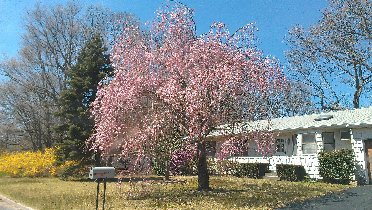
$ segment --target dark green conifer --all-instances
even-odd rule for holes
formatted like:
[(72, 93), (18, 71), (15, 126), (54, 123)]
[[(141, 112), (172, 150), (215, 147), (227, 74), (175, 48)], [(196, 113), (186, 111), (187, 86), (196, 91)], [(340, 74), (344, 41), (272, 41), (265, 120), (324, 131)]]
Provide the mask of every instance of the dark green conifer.
[[(67, 72), (67, 85), (66, 89), (62, 91), (60, 98), (61, 111), (58, 114), (64, 123), (57, 129), (63, 140), (59, 145), (57, 153), (59, 162), (62, 163), (68, 160), (74, 160), (78, 162), (82, 165), (93, 163), (93, 153), (86, 150), (85, 142), (89, 137), (92, 134), (94, 123), (90, 116), (90, 104), (94, 101), (96, 96), (98, 83), (105, 78), (109, 77), (113, 70), (110, 64), (109, 56), (102, 39), (98, 34), (89, 41), (81, 51), (78, 57), (76, 65)], [(97, 158), (95, 157), (97, 165)]]

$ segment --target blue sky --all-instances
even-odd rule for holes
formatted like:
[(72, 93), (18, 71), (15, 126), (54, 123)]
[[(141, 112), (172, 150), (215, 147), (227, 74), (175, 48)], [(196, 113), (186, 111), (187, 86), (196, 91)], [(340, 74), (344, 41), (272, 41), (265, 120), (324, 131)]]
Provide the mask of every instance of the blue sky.
[[(284, 66), (285, 62), (284, 51), (288, 48), (283, 41), (289, 29), (296, 24), (300, 24), (306, 27), (315, 23), (321, 18), (321, 12), (327, 5), (327, 0), (207, 0), (183, 0), (182, 3), (195, 10), (195, 18), (198, 35), (208, 31), (209, 27), (213, 22), (217, 21), (226, 23), (231, 32), (248, 23), (255, 22), (259, 30), (256, 34), (259, 40), (259, 48), (264, 51), (265, 55), (269, 55), (278, 58)], [(5, 57), (15, 57), (20, 47), (20, 38), (23, 32), (23, 18), (27, 10), (32, 9), (34, 4), (37, 2), (48, 5), (52, 5), (65, 2), (67, 1), (25, 0), (0, 0), (0, 60)], [(100, 4), (115, 11), (126, 11), (134, 14), (139, 17), (143, 23), (150, 20), (154, 17), (156, 10), (166, 1), (154, 0), (95, 0), (91, 1), (87, 0), (80, 0), (79, 3), (83, 5), (94, 4)]]

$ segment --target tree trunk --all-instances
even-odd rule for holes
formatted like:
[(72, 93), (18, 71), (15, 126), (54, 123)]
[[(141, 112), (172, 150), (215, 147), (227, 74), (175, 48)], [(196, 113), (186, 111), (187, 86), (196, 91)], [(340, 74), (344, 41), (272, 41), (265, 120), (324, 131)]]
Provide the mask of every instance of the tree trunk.
[(207, 166), (206, 148), (206, 144), (205, 141), (203, 141), (198, 143), (198, 163), (197, 167), (198, 173), (198, 190), (201, 191), (208, 191), (210, 190), (209, 183), (209, 176)]
[(361, 87), (360, 89), (358, 89), (354, 92), (353, 103), (354, 108), (360, 108), (360, 96), (362, 91)]
[(360, 97), (363, 89), (364, 83), (363, 76), (362, 78), (363, 73), (360, 66), (357, 66), (354, 62), (355, 80), (355, 89), (354, 93), (353, 102), (354, 108), (360, 108)]
[(168, 161), (165, 161), (165, 180), (168, 181), (170, 180), (170, 160), (166, 160)]
[(101, 160), (101, 155), (98, 151), (97, 153), (94, 153), (94, 162), (95, 166), (101, 166), (101, 162), (102, 158)]

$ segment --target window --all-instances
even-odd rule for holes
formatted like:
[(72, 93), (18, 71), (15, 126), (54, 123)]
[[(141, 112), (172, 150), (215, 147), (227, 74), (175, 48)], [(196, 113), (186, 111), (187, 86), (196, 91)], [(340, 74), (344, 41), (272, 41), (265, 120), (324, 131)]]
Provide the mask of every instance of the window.
[(284, 148), (285, 140), (283, 139), (276, 139), (276, 152), (278, 152), (285, 153), (285, 149)]
[(315, 140), (315, 134), (313, 133), (311, 134), (303, 134), (302, 137), (302, 148), (303, 154), (316, 154), (317, 152), (317, 146)]
[(351, 140), (351, 135), (349, 130), (344, 130), (346, 131), (341, 131), (341, 140)]
[(322, 136), (324, 147), (324, 151), (331, 151), (335, 149), (335, 144), (334, 133), (332, 132), (324, 132), (323, 131)]

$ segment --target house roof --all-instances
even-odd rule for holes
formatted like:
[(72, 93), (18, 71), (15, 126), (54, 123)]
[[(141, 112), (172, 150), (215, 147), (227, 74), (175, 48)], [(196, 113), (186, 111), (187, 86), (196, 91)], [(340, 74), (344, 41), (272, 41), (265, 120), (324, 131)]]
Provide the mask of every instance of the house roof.
[(268, 130), (273, 131), (285, 131), (304, 130), (322, 128), (345, 128), (368, 127), (372, 127), (372, 105), (371, 107), (349, 110), (336, 111), (307, 115), (290, 117), (278, 118), (271, 119), (270, 121), (266, 120), (255, 121), (251, 122), (246, 122), (240, 123), (233, 127), (228, 125), (223, 125), (219, 126), (216, 130), (212, 132), (209, 136), (215, 136), (227, 134), (238, 134), (244, 132)]

